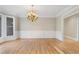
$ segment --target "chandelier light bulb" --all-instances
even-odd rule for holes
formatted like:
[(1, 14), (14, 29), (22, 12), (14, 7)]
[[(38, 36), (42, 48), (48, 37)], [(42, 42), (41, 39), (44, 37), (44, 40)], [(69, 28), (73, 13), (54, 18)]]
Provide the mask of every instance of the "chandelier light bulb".
[(38, 19), (38, 16), (36, 12), (33, 8), (34, 6), (32, 4), (32, 10), (30, 10), (27, 14), (27, 19), (33, 22)]

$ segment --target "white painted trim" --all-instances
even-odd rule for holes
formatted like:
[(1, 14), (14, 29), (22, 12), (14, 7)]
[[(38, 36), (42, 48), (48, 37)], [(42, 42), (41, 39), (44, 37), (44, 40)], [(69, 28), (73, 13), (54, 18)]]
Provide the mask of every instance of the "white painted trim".
[(63, 41), (64, 39), (64, 18), (62, 16), (61, 21), (61, 37)]
[[(60, 13), (57, 17), (62, 17), (62, 20), (61, 20), (63, 23), (61, 24), (62, 28), (61, 26), (63, 37), (62, 37), (64, 40), (64, 20), (66, 18), (79, 13), (79, 6), (71, 6), (73, 7), (69, 7), (69, 8), (64, 10), (61, 12)], [(78, 41), (78, 37), (79, 33), (78, 35), (78, 29), (77, 32), (77, 39)], [(78, 25), (77, 24), (77, 26), (78, 26)]]
[(65, 18), (73, 15), (79, 13), (79, 6), (71, 6), (61, 11), (56, 17), (60, 17), (61, 16), (65, 17)]
[(54, 35), (56, 35), (55, 31), (20, 31), (20, 38), (55, 38), (56, 36)]
[(63, 35), (61, 31), (20, 31), (20, 38), (56, 38), (62, 41), (63, 41)]
[(78, 29), (79, 25), (79, 14), (77, 17), (77, 40), (79, 40), (79, 36), (78, 38), (79, 34), (79, 27)]
[[(78, 30), (78, 25), (79, 15), (72, 16), (74, 17), (74, 20), (77, 20), (76, 23), (77, 28), (76, 33), (76, 38), (74, 38), (67, 36), (64, 35), (64, 37), (67, 37), (74, 40), (78, 41), (78, 33), (79, 35)], [(64, 30), (64, 27), (63, 28)]]
[(59, 17), (63, 15), (68, 11), (70, 10), (68, 9), (71, 9), (75, 6), (71, 6), (69, 7), (64, 9), (60, 12), (58, 13), (56, 17)]
[[(1, 42), (2, 41), (10, 40), (14, 40), (18, 37), (16, 37), (15, 28), (15, 18), (13, 16), (9, 16), (2, 14), (0, 14), (2, 19), (1, 18), (2, 22), (1, 21), (2, 25), (1, 27), (3, 28), (1, 28), (2, 32), (1, 30), (2, 34), (1, 32), (2, 36), (3, 37), (0, 37)], [(13, 29), (14, 35), (12, 36), (6, 36), (6, 17), (9, 17), (13, 18)]]
[(0, 43), (8, 41), (18, 39), (15, 37), (7, 37), (9, 38), (4, 38), (0, 39)]
[(77, 38), (75, 38), (68, 36), (65, 35), (65, 38), (68, 38), (73, 40), (78, 41)]
[[(15, 36), (15, 18), (13, 16), (5, 16), (5, 24), (6, 24), (7, 21), (6, 21), (7, 19), (6, 19), (7, 17), (13, 18), (13, 38)], [(7, 29), (6, 29), (6, 25), (5, 25), (5, 29), (6, 29), (5, 31), (5, 33)], [(6, 34), (5, 37), (9, 37)], [(7, 33), (6, 33), (7, 34)], [(12, 37), (12, 36), (11, 37)]]
[(2, 39), (2, 30), (3, 32), (2, 28), (2, 24), (3, 26), (2, 21), (3, 21), (1, 16), (2, 16), (0, 13), (1, 21), (1, 35), (0, 39)]

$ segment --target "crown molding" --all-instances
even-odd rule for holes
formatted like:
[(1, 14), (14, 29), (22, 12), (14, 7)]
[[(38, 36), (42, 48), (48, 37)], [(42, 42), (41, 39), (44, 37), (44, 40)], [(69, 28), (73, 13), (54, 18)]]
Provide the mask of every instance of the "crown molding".
[(59, 13), (58, 14), (56, 17), (61, 17), (59, 16), (67, 17), (73, 15), (77, 13), (79, 13), (79, 6), (75, 5), (73, 6), (71, 6), (65, 9)]

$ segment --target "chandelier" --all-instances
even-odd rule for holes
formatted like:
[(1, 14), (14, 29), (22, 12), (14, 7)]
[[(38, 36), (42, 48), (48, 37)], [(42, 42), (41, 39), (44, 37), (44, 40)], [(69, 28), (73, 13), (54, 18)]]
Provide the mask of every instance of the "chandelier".
[(35, 6), (33, 4), (31, 10), (28, 11), (27, 15), (27, 19), (33, 22), (37, 20), (38, 18), (38, 16), (36, 12), (33, 7)]

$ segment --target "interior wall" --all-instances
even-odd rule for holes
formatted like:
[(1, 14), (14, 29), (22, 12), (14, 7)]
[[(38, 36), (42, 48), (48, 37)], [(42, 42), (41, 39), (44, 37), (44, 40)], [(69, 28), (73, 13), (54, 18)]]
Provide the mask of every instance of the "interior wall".
[[(74, 6), (76, 7), (70, 8), (61, 12), (60, 13), (57, 17), (58, 20), (55, 22), (59, 23), (61, 24), (57, 24), (56, 27), (56, 38), (64, 40), (64, 19), (71, 16), (79, 13), (79, 6)], [(79, 31), (77, 28), (77, 35), (76, 35), (78, 39), (79, 35), (78, 31)], [(79, 26), (77, 27), (78, 29), (79, 27)]]
[(16, 38), (19, 38), (20, 32), (19, 34), (20, 30), (20, 19), (17, 17), (15, 17), (15, 34)]
[(78, 16), (74, 15), (72, 16), (71, 16), (65, 19), (64, 22), (64, 33), (65, 37), (68, 37), (66, 38), (77, 40), (77, 17)]
[(51, 18), (44, 17), (40, 18), (39, 18), (34, 22), (33, 23), (28, 20), (24, 18), (20, 18), (20, 31), (50, 31), (48, 30), (52, 31), (56, 31), (55, 30), (56, 25), (55, 27), (56, 22), (55, 18)]
[(23, 38), (55, 38), (56, 24), (56, 18), (51, 17), (53, 18), (49, 17), (39, 17), (37, 21), (33, 22), (33, 23), (28, 20), (27, 19), (22, 17), (21, 19), (20, 17), (20, 30), (19, 28), (20, 32), (20, 37)]
[(79, 39), (79, 16), (78, 18), (78, 41)]
[(60, 40), (63, 40), (63, 18), (61, 17), (57, 17), (56, 20), (56, 38)]
[[(45, 37), (46, 38), (47, 37), (47, 38), (54, 37), (58, 39), (63, 40), (64, 39), (64, 18), (68, 17), (67, 17), (75, 14), (79, 12), (79, 7), (78, 7), (77, 8), (75, 7), (75, 8), (71, 8), (67, 10), (65, 12), (63, 12), (61, 14), (57, 16), (57, 18), (48, 18), (48, 17), (42, 17), (38, 19), (35, 23), (32, 23), (27, 20), (27, 19), (24, 18), (20, 18), (20, 29), (19, 29), (20, 37), (23, 37), (24, 38), (25, 37), (26, 38), (26, 37), (29, 38), (30, 37), (30, 38), (32, 37), (32, 38), (36, 38), (37, 37), (38, 38), (39, 37), (39, 38), (44, 38)], [(51, 20), (51, 21), (49, 19), (53, 19), (53, 20)], [(79, 38), (79, 34), (78, 34), (78, 38)], [(45, 22), (45, 20), (47, 21)], [(49, 25), (46, 25), (49, 24)], [(79, 29), (79, 26), (78, 26)], [(50, 24), (52, 24), (50, 25)], [(40, 26), (40, 25), (42, 25)], [(49, 26), (47, 27), (47, 26)], [(79, 31), (77, 33), (78, 33)], [(44, 20), (44, 21), (43, 21)], [(49, 21), (50, 21), (50, 22)], [(78, 24), (79, 25), (79, 24)], [(41, 36), (40, 36), (41, 35)]]
[(77, 31), (78, 41), (79, 39), (79, 13), (77, 16)]

